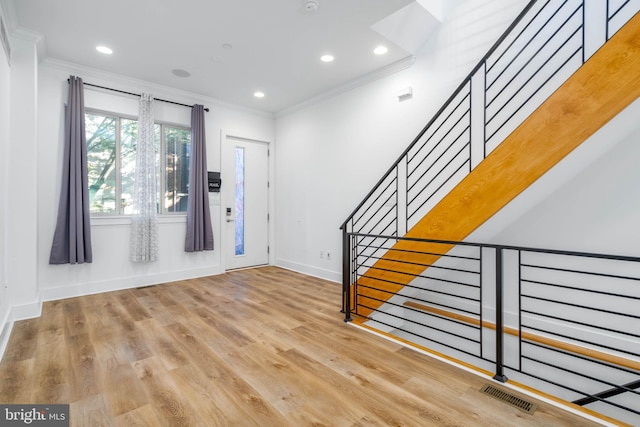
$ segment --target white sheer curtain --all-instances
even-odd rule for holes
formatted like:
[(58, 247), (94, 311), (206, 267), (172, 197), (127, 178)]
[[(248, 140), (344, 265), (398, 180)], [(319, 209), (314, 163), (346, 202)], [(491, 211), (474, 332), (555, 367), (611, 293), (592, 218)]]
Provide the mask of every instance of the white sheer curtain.
[(158, 257), (158, 230), (157, 173), (155, 135), (153, 107), (153, 96), (142, 93), (139, 104), (138, 133), (136, 152), (135, 186), (130, 241), (130, 260), (134, 262), (149, 262), (156, 261)]

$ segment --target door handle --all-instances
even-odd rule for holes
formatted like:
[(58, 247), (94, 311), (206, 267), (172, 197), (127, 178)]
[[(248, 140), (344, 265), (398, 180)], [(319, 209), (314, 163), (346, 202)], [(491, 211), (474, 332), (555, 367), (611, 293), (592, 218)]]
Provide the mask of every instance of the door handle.
[(226, 221), (227, 222), (233, 222), (236, 220), (227, 218)]

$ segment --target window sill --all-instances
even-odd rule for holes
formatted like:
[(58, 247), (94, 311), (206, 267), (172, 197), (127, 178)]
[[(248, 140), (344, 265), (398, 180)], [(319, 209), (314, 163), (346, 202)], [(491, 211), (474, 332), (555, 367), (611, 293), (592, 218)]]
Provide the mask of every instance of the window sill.
[[(103, 216), (91, 216), (91, 226), (109, 226), (126, 225), (130, 225), (131, 221), (131, 216)], [(178, 214), (174, 215), (166, 215), (158, 216), (158, 224), (175, 223), (186, 223), (186, 214)]]

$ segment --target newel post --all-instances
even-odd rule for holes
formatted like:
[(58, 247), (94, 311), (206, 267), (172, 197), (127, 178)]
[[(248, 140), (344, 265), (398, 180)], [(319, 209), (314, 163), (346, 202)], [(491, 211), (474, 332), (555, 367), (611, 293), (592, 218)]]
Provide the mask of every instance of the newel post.
[(496, 250), (496, 302), (495, 306), (496, 316), (496, 373), (493, 378), (498, 381), (505, 383), (508, 379), (504, 374), (504, 319), (503, 296), (503, 280), (504, 276), (503, 265), (503, 248), (499, 246)]
[(351, 302), (350, 279), (350, 239), (346, 225), (343, 225), (342, 230), (342, 267), (343, 301), (342, 312), (345, 312), (345, 322), (351, 322)]

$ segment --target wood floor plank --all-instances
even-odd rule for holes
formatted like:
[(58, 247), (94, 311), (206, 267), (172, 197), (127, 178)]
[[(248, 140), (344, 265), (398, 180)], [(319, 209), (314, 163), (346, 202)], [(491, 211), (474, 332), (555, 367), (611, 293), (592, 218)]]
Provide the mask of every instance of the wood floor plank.
[(70, 396), (71, 401), (81, 400), (85, 397), (101, 393), (102, 389), (100, 382), (96, 380), (99, 378), (101, 368), (98, 363), (94, 348), (89, 334), (85, 332), (77, 335), (67, 336), (67, 341), (69, 360), (69, 365), (73, 367), (69, 372), (68, 380)]
[(73, 426), (387, 426), (512, 426), (514, 421), (523, 426), (593, 426), (592, 422), (541, 402), (535, 415), (527, 415), (477, 391), (488, 380), (443, 363), (401, 345), (345, 324), (339, 311), (341, 285), (274, 267), (229, 272), (223, 275), (45, 303), (42, 318), (16, 323), (4, 360), (0, 364), (0, 403), (70, 403)]
[(116, 427), (116, 421), (112, 416), (109, 407), (106, 396), (100, 394), (96, 394), (74, 402), (70, 404), (70, 425), (75, 426)]
[(160, 426), (168, 425), (168, 422), (158, 414), (155, 408), (150, 404), (149, 404), (116, 417), (115, 416), (116, 427), (137, 427)]
[(205, 425), (206, 421), (202, 419), (188, 400), (184, 397), (184, 393), (175, 384), (162, 362), (154, 357), (135, 362), (134, 361), (133, 366), (139, 378), (145, 385), (155, 406), (170, 425), (189, 426), (194, 426)]
[(25, 382), (33, 380), (33, 372), (34, 359), (29, 359), (15, 362), (4, 361), (0, 366), (0, 403), (14, 404), (31, 401), (31, 389), (24, 386)]

